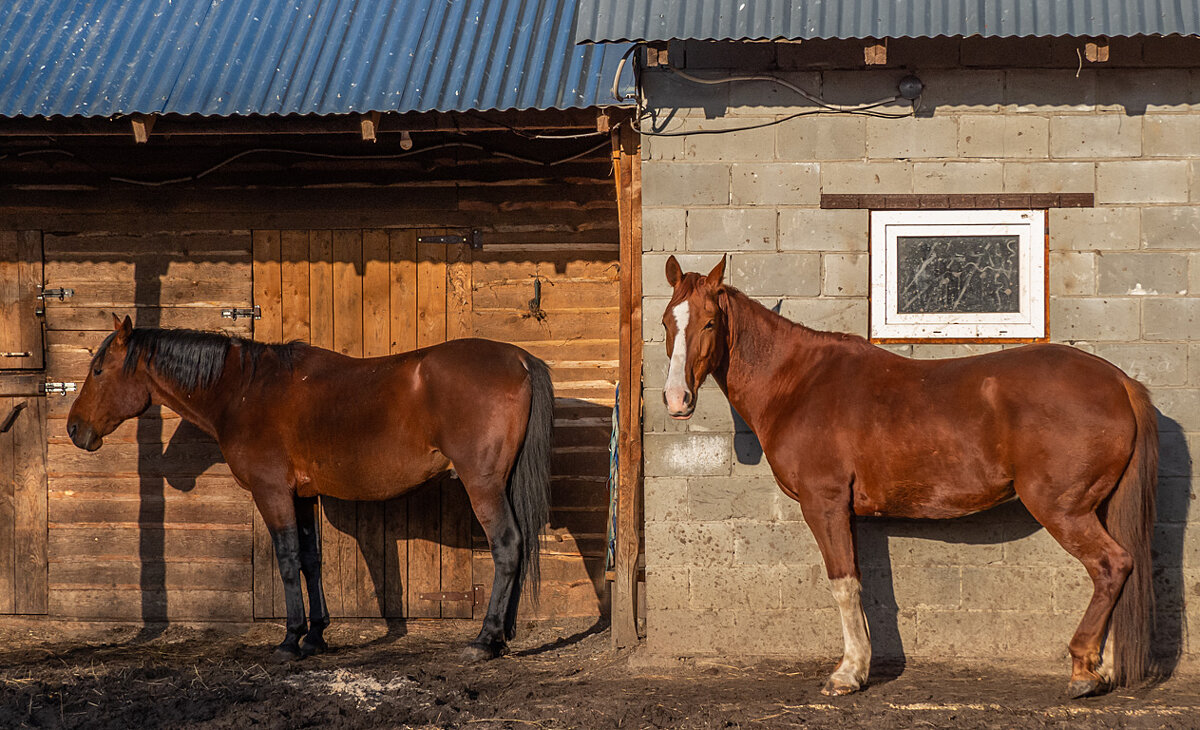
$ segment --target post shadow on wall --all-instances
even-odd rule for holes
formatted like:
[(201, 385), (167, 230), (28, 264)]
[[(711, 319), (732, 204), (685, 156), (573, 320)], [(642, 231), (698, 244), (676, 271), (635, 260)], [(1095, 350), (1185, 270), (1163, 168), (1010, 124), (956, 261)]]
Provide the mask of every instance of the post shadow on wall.
[[(896, 600), (889, 540), (891, 536), (917, 537), (956, 544), (1001, 544), (1026, 537), (1043, 528), (1017, 500), (977, 514), (951, 520), (915, 520), (856, 517), (854, 529), (862, 580), (862, 598), (871, 636), (873, 651), (871, 674), (876, 684), (899, 677), (907, 663), (899, 624), (901, 611), (914, 611), (916, 606), (900, 606)], [(1154, 586), (1157, 609), (1154, 628), (1155, 675), (1163, 679), (1172, 675), (1182, 654), (1185, 625), (1184, 611), (1183, 546), (1190, 496), (1190, 471), (1191, 459), (1183, 429), (1177, 422), (1159, 413), (1160, 472), (1157, 521), (1154, 538)], [(739, 463), (756, 466), (764, 458), (760, 443), (747, 424), (731, 406), (735, 427), (735, 454)], [(974, 524), (979, 529), (963, 529)]]

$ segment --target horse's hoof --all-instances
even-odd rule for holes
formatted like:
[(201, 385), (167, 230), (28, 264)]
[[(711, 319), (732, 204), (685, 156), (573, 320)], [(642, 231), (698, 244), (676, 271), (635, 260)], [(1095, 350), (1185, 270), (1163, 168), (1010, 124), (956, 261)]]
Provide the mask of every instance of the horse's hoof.
[(496, 647), (474, 643), (470, 643), (463, 651), (461, 655), (464, 663), (470, 664), (488, 661), (504, 654), (507, 653), (507, 647), (503, 645)]
[(305, 658), (326, 652), (328, 649), (328, 645), (322, 638), (312, 639), (306, 636), (300, 641), (300, 657)]
[(830, 678), (820, 692), (827, 696), (842, 696), (854, 693), (860, 690), (862, 686), (858, 686), (845, 683), (843, 681)]
[(283, 664), (302, 659), (303, 655), (298, 647), (284, 646), (279, 646), (273, 653), (271, 659), (273, 663), (279, 664)]
[(1077, 699), (1097, 694), (1103, 689), (1103, 683), (1098, 679), (1089, 678), (1080, 680), (1073, 680), (1068, 684), (1067, 696), (1071, 699)]

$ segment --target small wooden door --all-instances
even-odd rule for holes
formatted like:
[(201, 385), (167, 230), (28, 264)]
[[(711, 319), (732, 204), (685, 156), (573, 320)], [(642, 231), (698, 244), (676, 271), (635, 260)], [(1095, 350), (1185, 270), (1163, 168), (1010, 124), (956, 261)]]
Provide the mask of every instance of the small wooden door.
[[(468, 245), (433, 241), (448, 231), (351, 230), (266, 230), (254, 232), (254, 301), (261, 309), (261, 319), (255, 322), (255, 338), (266, 342), (299, 340), (357, 357), (393, 354), (470, 335), (470, 250)], [(320, 519), (323, 551), (323, 578), (330, 615), (337, 617), (472, 617), (474, 596), (471, 568), (471, 510), (462, 484), (447, 478), (422, 487), (404, 498), (381, 502), (351, 502), (322, 498)], [(270, 536), (256, 515), (254, 542), (254, 616), (281, 617), (287, 614)]]
[(0, 232), (0, 614), (46, 614), (47, 607), (47, 481), (46, 477), (45, 398), (39, 391), (43, 361), (43, 340), (38, 295), (42, 282), (42, 239), (39, 231)]

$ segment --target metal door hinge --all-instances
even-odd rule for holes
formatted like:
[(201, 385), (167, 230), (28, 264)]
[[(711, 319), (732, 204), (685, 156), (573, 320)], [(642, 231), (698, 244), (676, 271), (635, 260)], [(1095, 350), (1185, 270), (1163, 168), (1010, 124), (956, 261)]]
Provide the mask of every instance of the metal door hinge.
[(221, 311), (221, 317), (231, 319), (235, 321), (240, 318), (244, 318), (261, 319), (261, 309), (259, 305), (247, 308), (223, 308)]
[(467, 236), (455, 235), (429, 236), (419, 236), (416, 240), (420, 243), (461, 244), (464, 243), (469, 243), (470, 247), (477, 250), (482, 248), (482, 232), (478, 229), (472, 229)]
[(41, 385), (41, 393), (48, 395), (52, 394), (61, 395), (76, 392), (77, 388), (75, 382), (47, 382)]
[(481, 584), (475, 584), (472, 591), (454, 592), (436, 592), (422, 593), (418, 594), (418, 599), (428, 601), (445, 602), (472, 601), (472, 606), (477, 607), (483, 605), (483, 594), (484, 586)]

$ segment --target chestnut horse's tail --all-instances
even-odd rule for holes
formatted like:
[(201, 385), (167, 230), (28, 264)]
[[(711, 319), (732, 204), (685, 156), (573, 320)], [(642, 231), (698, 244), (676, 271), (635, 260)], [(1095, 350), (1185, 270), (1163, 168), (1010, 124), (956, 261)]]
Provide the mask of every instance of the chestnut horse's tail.
[(1156, 515), (1155, 503), (1159, 452), (1157, 415), (1146, 388), (1140, 382), (1127, 378), (1124, 383), (1135, 415), (1136, 435), (1132, 456), (1107, 506), (1106, 527), (1117, 543), (1129, 553), (1133, 560), (1133, 570), (1125, 584), (1111, 617), (1109, 639), (1114, 642), (1114, 680), (1119, 685), (1129, 685), (1144, 679), (1148, 674), (1151, 658), (1151, 636), (1154, 614), (1154, 597), (1152, 581), (1151, 543)]
[(554, 393), (548, 366), (541, 360), (526, 353), (525, 364), (530, 374), (531, 396), (530, 411), (524, 440), (511, 475), (508, 490), (511, 506), (519, 528), (521, 539), (521, 558), (518, 575), (518, 587), (528, 577), (531, 598), (536, 602), (539, 590), (540, 574), (540, 536), (549, 519), (549, 493), (554, 407)]

